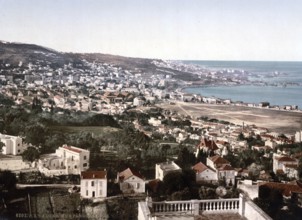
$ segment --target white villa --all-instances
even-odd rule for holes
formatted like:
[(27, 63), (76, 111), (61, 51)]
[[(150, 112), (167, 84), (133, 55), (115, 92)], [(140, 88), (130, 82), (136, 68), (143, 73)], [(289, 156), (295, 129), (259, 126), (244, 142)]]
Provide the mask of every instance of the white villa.
[(210, 181), (208, 182), (216, 181), (218, 180), (216, 171), (213, 169), (207, 166), (201, 162), (200, 162), (196, 164), (191, 168), (195, 171), (196, 175), (196, 180), (197, 182), (202, 181)]
[(298, 170), (299, 161), (294, 158), (290, 157), (286, 155), (282, 155), (274, 153), (273, 156), (273, 169), (274, 173), (279, 174), (285, 174), (290, 178), (298, 178)]
[(90, 152), (87, 150), (79, 148), (72, 146), (63, 145), (63, 146), (58, 148), (54, 154), (46, 154), (41, 156), (38, 162), (38, 167), (40, 172), (48, 176), (59, 175), (77, 174), (81, 174), (82, 171), (86, 171), (89, 167), (89, 158)]
[(13, 136), (2, 134), (0, 132), (0, 142), (4, 143), (4, 145), (2, 149), (2, 154), (9, 155), (17, 155), (23, 153), (23, 152), (26, 148), (26, 147), (22, 142), (22, 138), (17, 136)]
[(168, 174), (168, 173), (175, 172), (181, 172), (182, 170), (177, 164), (172, 161), (167, 161), (169, 162), (165, 162), (157, 164), (156, 163), (155, 171), (155, 175), (156, 179), (163, 181), (164, 176)]
[(140, 173), (134, 171), (129, 168), (127, 168), (127, 169), (117, 174), (117, 182), (118, 182), (120, 186), (120, 190), (124, 193), (144, 193), (145, 191), (145, 183), (144, 179)]
[(208, 157), (206, 163), (206, 165), (200, 162), (194, 165), (192, 168), (195, 172), (196, 176), (196, 181), (202, 181), (213, 182), (218, 181), (222, 179), (225, 179), (226, 183), (229, 184), (234, 184), (235, 180), (235, 176), (237, 175), (237, 171), (230, 165), (230, 162), (218, 155), (214, 155), (216, 156)]
[(84, 171), (82, 172), (81, 173), (81, 188), (80, 193), (82, 198), (103, 198), (107, 197), (107, 172), (105, 171)]

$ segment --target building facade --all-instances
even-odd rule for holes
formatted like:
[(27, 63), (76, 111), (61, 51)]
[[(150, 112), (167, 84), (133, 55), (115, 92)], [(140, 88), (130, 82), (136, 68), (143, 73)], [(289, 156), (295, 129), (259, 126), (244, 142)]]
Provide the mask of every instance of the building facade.
[(22, 142), (22, 138), (17, 136), (6, 135), (4, 134), (0, 134), (0, 143), (1, 141), (4, 145), (2, 149), (2, 154), (9, 155), (15, 155), (22, 154), (26, 149)]
[(107, 172), (105, 171), (84, 171), (82, 172), (81, 173), (81, 188), (80, 193), (82, 198), (90, 199), (93, 198), (103, 198), (107, 197)]
[(124, 193), (144, 193), (145, 191), (145, 183), (144, 179), (141, 174), (128, 168), (127, 169), (117, 174), (117, 182), (118, 182), (120, 186), (120, 190)]
[(44, 174), (48, 176), (59, 175), (77, 174), (81, 174), (82, 171), (86, 171), (89, 167), (89, 160), (90, 152), (87, 150), (79, 148), (72, 146), (63, 145), (63, 146), (58, 148), (54, 154), (50, 154), (42, 155), (39, 160), (38, 165), (39, 171)]
[(163, 181), (165, 175), (172, 172), (181, 172), (182, 170), (177, 164), (172, 161), (167, 161), (169, 162), (165, 162), (157, 164), (156, 163), (155, 171), (155, 175), (156, 179)]

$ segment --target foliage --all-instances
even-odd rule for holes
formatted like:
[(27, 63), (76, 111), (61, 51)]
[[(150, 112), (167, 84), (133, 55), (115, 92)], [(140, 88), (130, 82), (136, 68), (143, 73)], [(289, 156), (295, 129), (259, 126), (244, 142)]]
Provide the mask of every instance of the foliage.
[(24, 161), (28, 161), (32, 162), (39, 158), (40, 154), (38, 150), (34, 147), (28, 147), (22, 154), (22, 160)]
[(195, 157), (194, 153), (190, 152), (187, 148), (188, 147), (183, 147), (179, 152), (177, 162), (181, 167), (191, 167), (195, 162)]
[(199, 197), (202, 199), (213, 199), (217, 198), (217, 196), (214, 188), (211, 187), (201, 186), (199, 190)]
[(269, 215), (273, 218), (276, 218), (278, 211), (279, 213), (283, 205), (283, 197), (282, 192), (276, 189), (272, 189), (264, 185), (259, 187), (259, 197), (256, 199), (254, 199), (254, 202), (263, 210)]
[(17, 182), (16, 175), (10, 171), (6, 170), (2, 171), (0, 171), (0, 186), (4, 187), (2, 188), (6, 190), (11, 190), (15, 188)]
[(3, 142), (0, 142), (0, 154), (2, 152), (3, 148), (5, 145)]
[(191, 189), (194, 187), (195, 183), (195, 173), (191, 170), (185, 170), (181, 172), (175, 172), (169, 173), (165, 176), (163, 180), (162, 189), (163, 195), (168, 196), (172, 196), (174, 192), (179, 192), (176, 194), (173, 195), (182, 197), (183, 196), (187, 198), (188, 194), (189, 193), (180, 192), (182, 191), (186, 189), (186, 188)]

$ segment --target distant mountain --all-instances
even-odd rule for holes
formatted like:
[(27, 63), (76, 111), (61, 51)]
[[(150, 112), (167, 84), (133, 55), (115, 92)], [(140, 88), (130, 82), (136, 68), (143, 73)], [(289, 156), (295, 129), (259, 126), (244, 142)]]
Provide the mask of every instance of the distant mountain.
[(105, 63), (120, 67), (135, 72), (142, 72), (148, 74), (172, 74), (174, 78), (191, 81), (197, 80), (195, 75), (190, 73), (168, 68), (156, 66), (152, 61), (161, 61), (158, 59), (135, 58), (113, 55), (97, 53), (65, 53), (56, 51), (39, 45), (19, 43), (13, 43), (0, 41), (0, 69), (11, 69), (17, 67), (20, 69), (27, 69), (29, 63), (44, 67), (48, 66), (54, 69), (61, 68), (65, 65), (71, 66), (74, 68), (90, 68), (85, 64), (85, 60), (91, 63), (95, 62), (98, 63)]
[(154, 69), (157, 67), (152, 63), (153, 59), (132, 58), (112, 55), (97, 53), (64, 53), (60, 52), (44, 47), (32, 44), (16, 43), (12, 43), (8, 42), (0, 41), (0, 67), (9, 63), (11, 67), (16, 67), (22, 65), (26, 66), (30, 63), (34, 64), (38, 63), (42, 66), (50, 65), (50, 67), (57, 68), (62, 67), (66, 64), (71, 64), (75, 67), (79, 67), (83, 65), (83, 61), (84, 59), (90, 62), (97, 62), (106, 63), (122, 67), (128, 69)]
[(34, 64), (38, 63), (42, 66), (48, 65), (54, 68), (61, 67), (65, 64), (72, 63), (76, 64), (82, 62), (78, 58), (70, 56), (70, 55), (58, 52), (57, 51), (40, 46), (32, 44), (15, 43), (1, 42), (0, 40), (0, 65), (10, 64), (12, 67), (22, 65), (26, 66), (30, 63)]

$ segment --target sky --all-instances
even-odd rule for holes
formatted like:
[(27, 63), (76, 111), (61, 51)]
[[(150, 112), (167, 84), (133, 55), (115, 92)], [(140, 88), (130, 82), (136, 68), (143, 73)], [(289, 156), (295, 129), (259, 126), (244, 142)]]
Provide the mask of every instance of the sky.
[(63, 52), (74, 52), (103, 53), (135, 57), (186, 60), (244, 60), (267, 61), (302, 61), (302, 0), (296, 0), (145, 0), (0, 0), (0, 40), (14, 42), (33, 43), (54, 49)]

